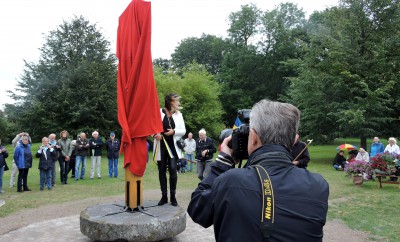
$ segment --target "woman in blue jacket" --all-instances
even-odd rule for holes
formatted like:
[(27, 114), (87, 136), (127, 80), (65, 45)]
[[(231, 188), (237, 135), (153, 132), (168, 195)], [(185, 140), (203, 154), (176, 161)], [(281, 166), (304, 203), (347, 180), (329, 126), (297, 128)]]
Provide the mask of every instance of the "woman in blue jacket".
[[(30, 191), (31, 191), (28, 186), (27, 178), (29, 170), (32, 166), (32, 154), (30, 149), (29, 138), (28, 136), (22, 136), (20, 142), (15, 149), (14, 154), (14, 159), (19, 170), (18, 179), (17, 192)], [(23, 185), (23, 189), (22, 191), (22, 187)]]

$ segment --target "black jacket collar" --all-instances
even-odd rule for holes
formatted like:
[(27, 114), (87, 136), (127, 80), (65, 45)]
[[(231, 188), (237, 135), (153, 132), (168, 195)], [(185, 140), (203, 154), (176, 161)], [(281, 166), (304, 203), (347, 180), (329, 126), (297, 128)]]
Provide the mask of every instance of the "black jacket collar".
[(244, 167), (256, 165), (271, 166), (294, 166), (292, 162), (292, 158), (287, 148), (281, 145), (275, 144), (269, 144), (260, 147), (253, 152), (249, 157), (248, 161)]

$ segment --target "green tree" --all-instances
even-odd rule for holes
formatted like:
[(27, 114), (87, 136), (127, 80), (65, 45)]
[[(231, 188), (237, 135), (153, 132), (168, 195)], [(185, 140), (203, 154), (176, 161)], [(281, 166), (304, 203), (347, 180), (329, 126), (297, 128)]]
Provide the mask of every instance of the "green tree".
[(3, 111), (0, 110), (0, 136), (1, 144), (4, 145), (8, 143), (10, 143), (12, 137), (13, 139), (13, 123), (10, 122), (5, 115)]
[(15, 107), (7, 109), (19, 114), (15, 121), (18, 129), (26, 130), (35, 138), (47, 135), (51, 132), (57, 132), (63, 129), (67, 129), (72, 132), (97, 130), (104, 131), (115, 130), (118, 126), (117, 120), (116, 91), (116, 68), (114, 55), (110, 54), (109, 43), (96, 28), (81, 16), (73, 18), (70, 22), (65, 21), (45, 37), (45, 43), (40, 49), (40, 57), (37, 63), (25, 63), (25, 69), (19, 81), (17, 90), (23, 94), (11, 93), (16, 102)]
[(360, 137), (361, 145), (366, 147), (366, 137), (380, 134), (384, 127), (395, 120), (395, 101), (392, 95), (398, 82), (399, 67), (394, 64), (400, 53), (394, 49), (394, 40), (399, 38), (399, 25), (394, 24), (400, 21), (399, 4), (392, 1), (350, 0), (341, 2), (340, 6), (313, 15), (310, 19), (309, 28), (310, 40), (308, 52), (303, 60), (298, 62), (299, 77), (293, 78), (290, 93), (294, 103), (299, 106), (302, 111), (303, 128), (307, 133), (315, 138), (323, 140), (329, 140), (338, 135), (350, 135)]
[(227, 50), (227, 43), (221, 38), (217, 37), (213, 35), (209, 35), (203, 34), (200, 38), (192, 37), (184, 39), (180, 43), (175, 49), (174, 53), (172, 55), (172, 63), (175, 68), (182, 68), (187, 65), (195, 61), (196, 63), (204, 65), (208, 72), (215, 75), (215, 74), (219, 73), (223, 56), (223, 52)]
[(171, 60), (162, 58), (158, 58), (153, 60), (153, 66), (156, 67), (160, 68), (165, 72), (170, 71), (168, 70), (172, 68), (172, 65)]
[(220, 91), (220, 87), (213, 76), (207, 72), (203, 66), (195, 63), (185, 66), (181, 76), (171, 71), (167, 73), (163, 72), (160, 68), (155, 68), (155, 76), (160, 105), (164, 107), (164, 99), (167, 94), (172, 93), (177, 93), (182, 97), (181, 104), (183, 108), (182, 111), (184, 117), (187, 133), (192, 132), (196, 135), (198, 131), (202, 128), (206, 129), (210, 137), (217, 138), (223, 127), (221, 120), (222, 110), (221, 102), (218, 98)]
[(245, 47), (249, 45), (251, 41), (251, 38), (256, 36), (258, 32), (257, 27), (259, 26), (260, 22), (261, 11), (253, 4), (247, 4), (242, 6), (241, 5), (241, 10), (233, 13), (229, 14), (229, 20), (230, 26), (228, 30), (228, 34), (232, 41), (236, 44), (240, 46)]
[(277, 100), (286, 92), (289, 85), (286, 77), (298, 75), (295, 67), (285, 64), (288, 60), (295, 58), (301, 58), (304, 54), (303, 39), (307, 38), (304, 28), (304, 12), (294, 4), (288, 3), (278, 5), (274, 10), (262, 12), (253, 5), (244, 5), (240, 11), (230, 15), (230, 42), (234, 43), (229, 50), (225, 53), (218, 79), (223, 85), (223, 91), (221, 98), (224, 107), (224, 111), (228, 114), (224, 117), (225, 124), (231, 126), (234, 122), (237, 110), (244, 108), (251, 108), (253, 104), (262, 99), (267, 98), (273, 100)]

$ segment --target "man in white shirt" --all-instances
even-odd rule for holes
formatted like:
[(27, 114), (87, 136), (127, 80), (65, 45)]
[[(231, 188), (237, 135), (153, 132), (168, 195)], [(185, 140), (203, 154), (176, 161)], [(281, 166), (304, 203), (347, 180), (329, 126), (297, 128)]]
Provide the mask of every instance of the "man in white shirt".
[(192, 172), (193, 168), (194, 158), (194, 153), (196, 149), (196, 142), (193, 138), (193, 134), (190, 132), (188, 135), (188, 139), (187, 137), (184, 141), (185, 145), (184, 149), (185, 153), (185, 157), (190, 164), (189, 167), (189, 172)]

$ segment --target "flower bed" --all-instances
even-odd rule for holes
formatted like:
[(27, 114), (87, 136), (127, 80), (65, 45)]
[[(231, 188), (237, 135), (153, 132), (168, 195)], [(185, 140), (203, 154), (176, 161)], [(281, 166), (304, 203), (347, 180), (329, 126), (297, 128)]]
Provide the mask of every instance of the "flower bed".
[(391, 154), (387, 153), (382, 153), (384, 154), (379, 154), (375, 156), (372, 160), (371, 168), (375, 170), (376, 173), (383, 174), (385, 173), (390, 174), (397, 174), (400, 166), (399, 155), (395, 156)]
[(344, 170), (348, 175), (355, 176), (362, 175), (363, 173), (370, 174), (371, 174), (371, 170), (370, 163), (360, 160), (356, 160), (352, 162), (350, 162), (345, 166)]

